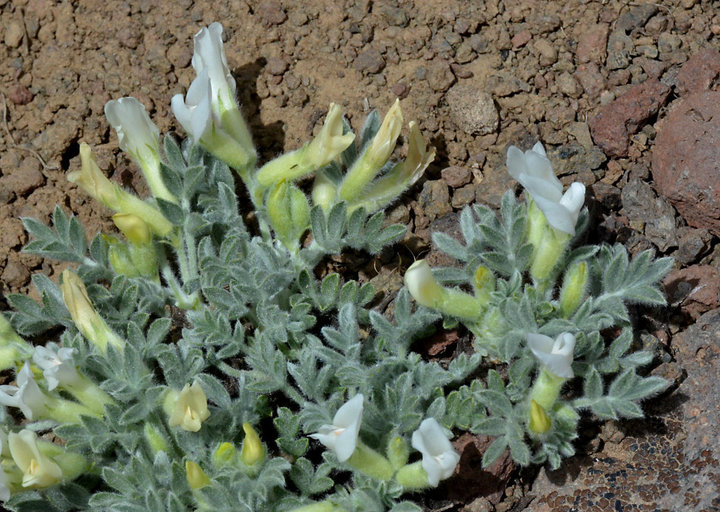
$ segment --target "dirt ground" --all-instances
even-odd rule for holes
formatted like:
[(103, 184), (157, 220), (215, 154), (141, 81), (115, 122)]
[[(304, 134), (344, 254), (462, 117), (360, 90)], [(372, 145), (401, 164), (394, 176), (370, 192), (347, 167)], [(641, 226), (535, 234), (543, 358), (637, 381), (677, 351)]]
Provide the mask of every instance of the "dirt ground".
[[(147, 192), (131, 162), (117, 149), (117, 138), (105, 120), (102, 107), (111, 97), (136, 96), (147, 108), (162, 132), (180, 130), (169, 109), (171, 96), (186, 91), (192, 79), (192, 35), (215, 20), (223, 23), (227, 58), (237, 81), (238, 96), (263, 161), (302, 145), (318, 127), (331, 102), (341, 103), (350, 122), (358, 129), (370, 108), (384, 112), (399, 96), (406, 121), (414, 119), (439, 152), (426, 175), (392, 211), (392, 218), (412, 227), (404, 246), (408, 258), (429, 252), (431, 229), (448, 229), (460, 208), (475, 201), (497, 205), (501, 195), (512, 183), (503, 166), (509, 144), (526, 149), (540, 139), (565, 182), (580, 180), (589, 188), (594, 222), (589, 241), (624, 242), (632, 252), (650, 247), (676, 258), (678, 273), (669, 309), (637, 312), (642, 343), (657, 349), (659, 366), (654, 371), (684, 386), (695, 362), (677, 343), (685, 329), (703, 313), (718, 307), (718, 244), (714, 227), (688, 223), (656, 190), (651, 168), (655, 139), (668, 110), (678, 97), (678, 77), (685, 62), (702, 50), (720, 50), (720, 2), (704, 0), (667, 0), (650, 3), (609, 0), (541, 1), (537, 0), (237, 1), (0, 0), (0, 87), (2, 107), (0, 134), (0, 293), (31, 292), (31, 273), (57, 274), (55, 264), (19, 252), (28, 239), (18, 218), (30, 215), (46, 221), (56, 203), (77, 214), (91, 232), (111, 228), (108, 213), (66, 181), (66, 172), (79, 168), (79, 143), (93, 145), (100, 165), (110, 176), (143, 195)], [(589, 421), (577, 456), (559, 473), (514, 468), (508, 460), (490, 472), (478, 471), (483, 440), (464, 438), (461, 478), (438, 489), (425, 503), (428, 510), (498, 511), (521, 510), (718, 510), (718, 430), (703, 430), (717, 418), (717, 405), (708, 394), (709, 418), (700, 405), (672, 399), (648, 403), (649, 421), (600, 424)], [(640, 119), (624, 119), (624, 108), (604, 110), (628, 94), (650, 102)], [(689, 453), (684, 441), (702, 431), (708, 440), (705, 452)], [(690, 276), (707, 284), (702, 298), (685, 289)], [(635, 86), (648, 82), (661, 89), (642, 91)], [(717, 376), (717, 365), (708, 360), (706, 370)], [(698, 392), (711, 393), (698, 375)], [(379, 271), (389, 274), (397, 260)], [(705, 87), (717, 87), (716, 76)]]

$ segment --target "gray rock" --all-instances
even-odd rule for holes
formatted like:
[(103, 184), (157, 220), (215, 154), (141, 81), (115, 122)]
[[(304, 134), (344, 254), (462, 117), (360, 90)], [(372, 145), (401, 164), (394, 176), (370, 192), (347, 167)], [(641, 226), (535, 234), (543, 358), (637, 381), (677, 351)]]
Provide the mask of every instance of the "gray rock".
[(620, 15), (615, 25), (616, 29), (622, 30), (626, 32), (630, 32), (645, 25), (648, 20), (657, 13), (659, 9), (657, 5), (652, 3), (641, 3)]
[(615, 30), (609, 35), (607, 47), (607, 58), (606, 62), (607, 66), (610, 70), (627, 68), (630, 63), (630, 57), (634, 46), (631, 38), (627, 36), (623, 30)]
[(436, 218), (446, 215), (452, 212), (448, 187), (444, 181), (438, 180), (432, 180), (424, 183), (423, 188), (420, 194), (418, 202), (420, 207), (423, 212), (431, 221)]
[(696, 262), (701, 256), (707, 252), (712, 237), (708, 231), (704, 229), (698, 229), (686, 226), (677, 229), (679, 249), (673, 255), (676, 261), (683, 266)]
[(661, 251), (666, 252), (669, 248), (678, 246), (677, 228), (674, 209), (665, 199), (657, 196), (649, 184), (639, 180), (632, 180), (622, 189), (621, 198), (625, 214), (630, 221), (640, 221), (645, 223), (645, 236)]
[(499, 115), (492, 96), (486, 92), (470, 85), (458, 84), (450, 89), (446, 96), (452, 118), (456, 125), (464, 132), (473, 135), (487, 135), (496, 131), (499, 124)]

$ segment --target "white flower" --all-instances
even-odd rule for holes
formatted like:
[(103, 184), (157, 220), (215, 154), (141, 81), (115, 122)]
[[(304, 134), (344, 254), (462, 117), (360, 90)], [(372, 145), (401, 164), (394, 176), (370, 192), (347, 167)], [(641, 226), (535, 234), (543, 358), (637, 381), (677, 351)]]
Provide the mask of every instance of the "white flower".
[(41, 488), (48, 487), (57, 483), (62, 479), (63, 475), (61, 468), (51, 459), (40, 451), (35, 433), (26, 429), (17, 434), (13, 433), (9, 433), (9, 447), (13, 460), (23, 473), (22, 487), (37, 487)]
[(36, 346), (33, 356), (33, 360), (37, 366), (43, 370), (48, 389), (51, 391), (59, 385), (68, 385), (72, 386), (79, 383), (81, 378), (77, 371), (74, 363), (73, 356), (76, 350), (72, 348), (63, 348)]
[(196, 143), (201, 143), (207, 150), (236, 169), (243, 169), (255, 161), (255, 151), (249, 131), (235, 100), (235, 82), (229, 70), (221, 38), (222, 26), (218, 23), (213, 23), (207, 28), (201, 29), (194, 37), (195, 46), (192, 63), (198, 75), (189, 88), (184, 99), (182, 93), (174, 96), (171, 101), (172, 111), (185, 130)]
[(18, 373), (16, 379), (16, 386), (8, 385), (0, 386), (0, 404), (8, 406), (19, 407), (28, 420), (34, 420), (46, 413), (46, 398), (33, 378), (29, 363), (25, 363), (22, 368)]
[(135, 98), (131, 97), (124, 97), (117, 100), (111, 100), (106, 103), (104, 109), (106, 117), (117, 133), (119, 142), (119, 147), (130, 154), (139, 161), (145, 160), (159, 164), (159, 128), (150, 120), (144, 105)]
[(203, 70), (195, 79), (190, 86), (185, 97), (180, 94), (173, 96), (171, 103), (171, 108), (175, 116), (185, 130), (194, 141), (198, 142), (212, 126), (213, 122), (213, 118), (211, 104), (211, 85), (207, 70)]
[(177, 200), (169, 191), (162, 180), (160, 173), (159, 140), (159, 129), (150, 119), (143, 104), (133, 97), (125, 97), (118, 100), (111, 100), (107, 102), (104, 109), (106, 117), (117, 133), (119, 141), (119, 147), (131, 155), (141, 168), (153, 195), (171, 202), (177, 202)]
[(540, 362), (553, 374), (559, 377), (568, 379), (573, 377), (574, 373), (571, 366), (573, 361), (573, 353), (576, 340), (574, 335), (566, 332), (559, 335), (555, 340), (545, 335), (534, 333), (528, 333), (527, 338), (527, 342), (530, 349)]
[(192, 65), (198, 75), (206, 69), (210, 80), (211, 90), (212, 105), (218, 108), (218, 114), (229, 108), (235, 108), (234, 96), (236, 85), (228, 66), (222, 40), (222, 24), (215, 22), (208, 27), (201, 29), (194, 37), (194, 53), (192, 59)]
[(460, 459), (460, 455), (456, 452), (437, 421), (433, 418), (429, 418), (422, 421), (419, 427), (412, 435), (411, 442), (412, 446), (422, 454), (422, 466), (428, 477), (428, 483), (432, 486), (437, 486), (439, 481), (451, 477)]
[(575, 181), (563, 195), (563, 188), (553, 169), (542, 144), (538, 141), (532, 149), (523, 153), (519, 148), (512, 146), (508, 149), (507, 158), (507, 168), (512, 177), (520, 183), (532, 197), (552, 227), (567, 234), (574, 235), (577, 220), (585, 199), (585, 186), (581, 183)]
[(340, 462), (347, 461), (355, 450), (357, 444), (363, 409), (363, 402), (364, 398), (362, 394), (358, 394), (340, 407), (334, 416), (332, 425), (325, 425), (321, 426), (318, 433), (309, 436), (318, 440), (325, 446), (335, 452)]

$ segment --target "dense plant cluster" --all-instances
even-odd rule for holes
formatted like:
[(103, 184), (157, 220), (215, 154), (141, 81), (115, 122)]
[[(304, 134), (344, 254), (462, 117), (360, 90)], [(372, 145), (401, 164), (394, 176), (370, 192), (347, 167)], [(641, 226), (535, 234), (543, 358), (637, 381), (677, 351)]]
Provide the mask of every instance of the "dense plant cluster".
[[(0, 366), (15, 371), (14, 382), (1, 387), (0, 500), (16, 511), (291, 511), (300, 512), (422, 510), (408, 497), (452, 476), (460, 458), (448, 439), (463, 430), (496, 437), (482, 461), (489, 464), (507, 449), (520, 465), (548, 463), (555, 468), (572, 453), (580, 413), (586, 409), (600, 418), (642, 417), (639, 401), (665, 388), (665, 381), (637, 373), (653, 359), (648, 352), (632, 352), (633, 334), (626, 304), (663, 304), (658, 284), (672, 263), (643, 252), (631, 261), (623, 246), (574, 246), (587, 221), (583, 185), (575, 183), (564, 193), (541, 144), (526, 152), (510, 148), (507, 169), (526, 188), (526, 200), (519, 203), (511, 191), (503, 197), (500, 215), (481, 205), (465, 208), (460, 219), (464, 243), (436, 232), (436, 246), (462, 263), (460, 267), (432, 270), (422, 259), (409, 268), (389, 318), (371, 308), (375, 289), (332, 273), (318, 277), (322, 259), (348, 248), (374, 254), (403, 237), (406, 227), (386, 224), (383, 210), (420, 177), (435, 155), (411, 121), (405, 160), (391, 158), (404, 121), (397, 101), (383, 119), (372, 112), (357, 138), (337, 105), (331, 105), (319, 134), (303, 147), (257, 166), (258, 154), (235, 100), (235, 84), (226, 62), (219, 23), (198, 32), (192, 64), (198, 74), (186, 95), (172, 98), (172, 110), (189, 137), (180, 144), (170, 135), (163, 139), (138, 100), (125, 98), (107, 103), (106, 114), (123, 148), (139, 165), (153, 195), (145, 201), (106, 179), (87, 145), (81, 145), (82, 168), (67, 177), (111, 210), (120, 235), (100, 234), (88, 242), (81, 222), (56, 207), (50, 227), (30, 218), (23, 221), (32, 238), (25, 251), (72, 264), (57, 283), (40, 273), (32, 277), (42, 303), (18, 294), (7, 297), (14, 309), (0, 317)], [(474, 334), (475, 350), (444, 365), (423, 359), (411, 346), (443, 319), (446, 326), (461, 323)]]

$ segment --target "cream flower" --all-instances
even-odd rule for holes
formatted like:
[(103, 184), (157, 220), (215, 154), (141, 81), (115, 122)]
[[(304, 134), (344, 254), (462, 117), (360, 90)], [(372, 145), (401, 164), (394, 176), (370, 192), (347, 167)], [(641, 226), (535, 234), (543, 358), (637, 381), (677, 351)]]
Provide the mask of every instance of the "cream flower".
[(172, 230), (173, 226), (159, 211), (138, 197), (127, 192), (111, 181), (103, 174), (95, 160), (89, 145), (83, 142), (80, 146), (81, 170), (70, 172), (67, 177), (68, 181), (77, 185), (92, 197), (114, 211), (122, 213), (131, 213), (143, 219), (153, 232), (161, 236), (165, 236)]
[(85, 337), (99, 348), (101, 352), (106, 353), (108, 342), (119, 351), (123, 350), (124, 342), (106, 323), (97, 313), (89, 298), (84, 284), (77, 274), (67, 269), (61, 273), (62, 282), (60, 287), (65, 304), (69, 311), (73, 321), (78, 329)]
[(527, 191), (545, 216), (549, 224), (554, 228), (570, 235), (574, 235), (577, 220), (585, 199), (585, 186), (581, 183), (575, 181), (563, 195), (563, 188), (553, 169), (542, 144), (538, 141), (532, 149), (523, 153), (519, 148), (512, 146), (508, 149), (507, 158), (507, 165), (508, 171)]
[(41, 452), (39, 448), (36, 433), (26, 429), (18, 433), (10, 433), (8, 441), (10, 452), (15, 463), (23, 473), (22, 486), (43, 488), (51, 486), (57, 483), (62, 479), (63, 475), (61, 468), (47, 456)]
[(555, 340), (545, 335), (534, 333), (528, 333), (527, 338), (527, 342), (529, 347), (538, 360), (546, 367), (549, 372), (559, 377), (567, 379), (572, 378), (574, 374), (572, 367), (574, 346), (576, 342), (575, 336), (566, 332), (559, 335)]
[(362, 394), (357, 394), (338, 409), (333, 419), (333, 425), (322, 425), (317, 433), (309, 436), (318, 440), (326, 447), (334, 451), (337, 455), (339, 461), (344, 462), (350, 458), (357, 445), (362, 416), (364, 398)]
[(427, 145), (416, 123), (412, 120), (409, 124), (408, 149), (406, 159), (394, 166), (392, 170), (372, 183), (365, 189), (360, 197), (350, 205), (350, 210), (363, 206), (367, 212), (373, 212), (385, 206), (398, 198), (403, 191), (413, 185), (422, 175), (435, 156), (435, 148), (428, 149)]
[(423, 259), (415, 262), (409, 267), (404, 276), (404, 282), (413, 298), (420, 304), (426, 307), (432, 308), (437, 307), (438, 302), (443, 298), (445, 292), (443, 288), (435, 279), (428, 263)]
[(431, 486), (437, 486), (439, 481), (451, 477), (460, 459), (460, 455), (456, 452), (437, 421), (433, 417), (424, 420), (412, 435), (411, 442), (412, 446), (422, 454), (422, 466), (427, 474), (428, 482)]
[(348, 171), (339, 190), (340, 199), (351, 201), (356, 200), (366, 186), (376, 177), (390, 157), (396, 145), (397, 139), (402, 128), (403, 118), (399, 102), (397, 99), (385, 116), (379, 130), (373, 138), (366, 146), (359, 157)]
[(202, 388), (198, 382), (194, 381), (192, 385), (185, 385), (184, 387), (176, 397), (173, 409), (168, 422), (171, 427), (178, 426), (184, 430), (192, 432), (199, 432), (202, 422), (206, 420), (210, 415), (207, 404), (207, 398)]
[(234, 96), (236, 88), (235, 81), (230, 72), (226, 57), (222, 40), (223, 29), (221, 23), (215, 22), (208, 27), (201, 29), (194, 37), (194, 53), (192, 59), (192, 65), (198, 74), (206, 70), (211, 86), (211, 99), (219, 114), (223, 110), (235, 108)]
[(320, 168), (328, 164), (353, 143), (355, 136), (352, 132), (343, 135), (344, 127), (342, 109), (338, 104), (331, 103), (322, 128), (318, 134), (309, 145), (307, 154), (314, 168)]

